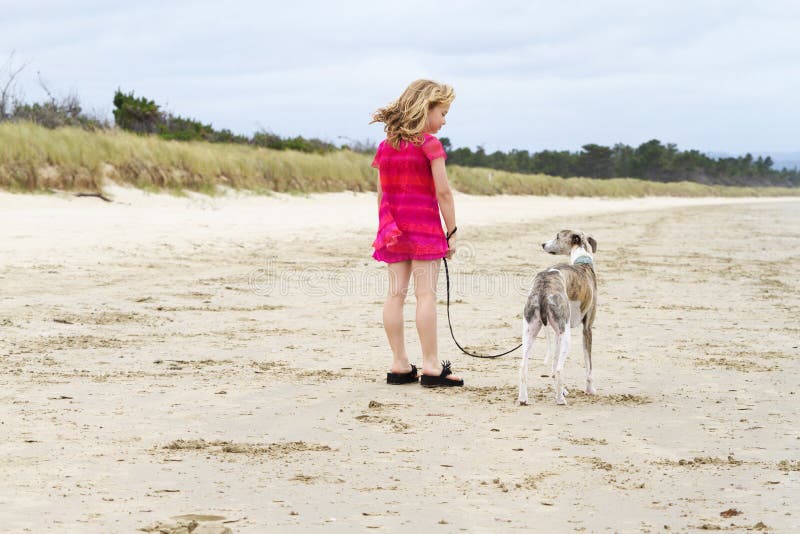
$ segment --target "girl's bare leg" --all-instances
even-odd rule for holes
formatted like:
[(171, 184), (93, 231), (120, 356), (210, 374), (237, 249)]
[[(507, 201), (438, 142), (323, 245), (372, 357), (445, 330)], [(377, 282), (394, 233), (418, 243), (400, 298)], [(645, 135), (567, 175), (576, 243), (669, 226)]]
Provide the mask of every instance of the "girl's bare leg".
[[(442, 367), (438, 357), (436, 303), (436, 289), (441, 260), (424, 261), (420, 260), (411, 260), (411, 272), (413, 276), (416, 301), (416, 325), (423, 354), (423, 374), (439, 376), (442, 371)], [(455, 380), (460, 380), (456, 375), (449, 375), (448, 378)]]
[(404, 341), (403, 306), (408, 290), (411, 268), (411, 260), (388, 264), (389, 286), (387, 297), (383, 309), (383, 324), (393, 354), (393, 358), (390, 372), (397, 373), (405, 373), (411, 370), (411, 366), (409, 362)]

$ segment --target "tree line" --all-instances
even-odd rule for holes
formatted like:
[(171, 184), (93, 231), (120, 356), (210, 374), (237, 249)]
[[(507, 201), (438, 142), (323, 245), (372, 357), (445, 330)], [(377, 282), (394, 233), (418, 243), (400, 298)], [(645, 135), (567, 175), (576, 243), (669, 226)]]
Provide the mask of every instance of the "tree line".
[(636, 147), (620, 144), (609, 147), (596, 144), (585, 144), (579, 152), (545, 150), (537, 152), (515, 149), (508, 152), (496, 151), (488, 154), (481, 145), (474, 151), (465, 147), (454, 149), (448, 138), (442, 137), (441, 141), (448, 155), (448, 163), (471, 167), (483, 167), (521, 173), (542, 174), (565, 177), (581, 176), (602, 179), (616, 177), (627, 177), (663, 182), (689, 181), (717, 185), (768, 186), (782, 186), (795, 187), (800, 185), (800, 169), (774, 169), (770, 156), (754, 158), (750, 153), (739, 157), (712, 158), (696, 150), (680, 151), (674, 143), (664, 144), (655, 138)]
[(154, 134), (166, 139), (184, 141), (205, 141), (215, 143), (247, 144), (279, 150), (294, 150), (304, 152), (324, 153), (340, 149), (336, 145), (316, 138), (307, 139), (301, 136), (289, 137), (282, 137), (269, 131), (259, 130), (249, 137), (234, 133), (228, 129), (215, 130), (211, 125), (194, 119), (183, 117), (164, 111), (155, 102), (144, 97), (136, 97), (133, 92), (125, 93), (118, 89), (115, 93), (113, 101), (115, 122), (118, 128), (142, 134)]

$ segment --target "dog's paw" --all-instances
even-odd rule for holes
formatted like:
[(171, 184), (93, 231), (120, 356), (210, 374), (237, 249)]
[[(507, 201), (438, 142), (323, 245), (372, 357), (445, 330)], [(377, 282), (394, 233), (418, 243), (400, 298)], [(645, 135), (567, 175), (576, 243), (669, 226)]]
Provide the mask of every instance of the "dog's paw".
[(562, 396), (568, 396), (569, 394), (568, 388), (564, 387), (562, 389)]
[(591, 395), (596, 395), (597, 392), (595, 387), (594, 387), (592, 383), (587, 383), (586, 390), (585, 389), (586, 394)]
[(526, 400), (519, 400), (519, 405), (522, 406), (526, 406), (528, 405), (528, 401)]
[(556, 405), (560, 405), (565, 406), (567, 405), (567, 402), (565, 396), (561, 395), (561, 396), (556, 397), (555, 401)]

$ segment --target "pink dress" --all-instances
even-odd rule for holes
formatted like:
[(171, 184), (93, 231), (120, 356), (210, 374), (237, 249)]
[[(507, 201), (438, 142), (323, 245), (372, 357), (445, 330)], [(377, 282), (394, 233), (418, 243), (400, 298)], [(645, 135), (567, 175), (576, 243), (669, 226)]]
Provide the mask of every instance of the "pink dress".
[(433, 260), (445, 257), (448, 247), (442, 226), (430, 162), (438, 158), (447, 158), (441, 142), (434, 136), (425, 134), (423, 143), (419, 146), (403, 141), (397, 151), (386, 139), (379, 146), (371, 166), (379, 169), (382, 197), (379, 209), (379, 228), (373, 244), (373, 258), (388, 263), (410, 260)]

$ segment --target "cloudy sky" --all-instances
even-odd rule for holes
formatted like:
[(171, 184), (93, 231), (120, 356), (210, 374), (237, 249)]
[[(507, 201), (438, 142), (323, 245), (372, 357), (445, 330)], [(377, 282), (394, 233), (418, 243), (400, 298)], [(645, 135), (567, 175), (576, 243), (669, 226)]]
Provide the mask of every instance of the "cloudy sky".
[(503, 1), (447, 2), (406, 0), (402, 2), (360, 1), (136, 1), (0, 1), (0, 67), (14, 50), (14, 64), (28, 63), (19, 79), (18, 90), (29, 102), (44, 99), (37, 72), (55, 94), (77, 93), (84, 106), (111, 117), (113, 92), (118, 88), (154, 99), (167, 110), (248, 135), (261, 127), (284, 136), (300, 135), (338, 141), (346, 138), (377, 141), (383, 137), (381, 125), (368, 125), (371, 111), (397, 97), (411, 80), (425, 76), (454, 85), (458, 95), (441, 135), (449, 137), (453, 145), (506, 150), (578, 149), (585, 143), (637, 145), (653, 138), (678, 144), (679, 148), (732, 153), (800, 151), (800, 1)]

